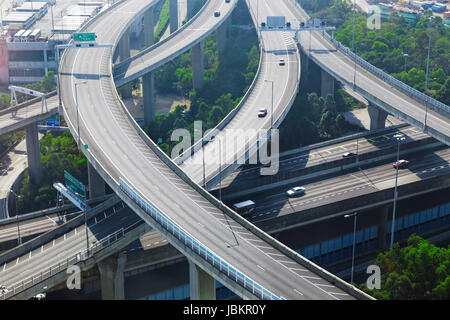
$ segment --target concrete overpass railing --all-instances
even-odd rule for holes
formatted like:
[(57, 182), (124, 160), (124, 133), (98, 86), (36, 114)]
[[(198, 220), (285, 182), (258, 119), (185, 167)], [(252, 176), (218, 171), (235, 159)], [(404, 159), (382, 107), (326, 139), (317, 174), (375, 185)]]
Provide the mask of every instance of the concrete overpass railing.
[(134, 241), (138, 236), (146, 232), (150, 229), (143, 221), (139, 221), (125, 228), (121, 228), (92, 245), (87, 249), (63, 260), (54, 265), (11, 287), (7, 293), (0, 295), (0, 300), (13, 299), (28, 299), (38, 293), (42, 292), (42, 287), (51, 287), (60, 283), (66, 280), (68, 276), (65, 271), (71, 266), (83, 263), (82, 270), (86, 270), (92, 267), (97, 263), (122, 248)]

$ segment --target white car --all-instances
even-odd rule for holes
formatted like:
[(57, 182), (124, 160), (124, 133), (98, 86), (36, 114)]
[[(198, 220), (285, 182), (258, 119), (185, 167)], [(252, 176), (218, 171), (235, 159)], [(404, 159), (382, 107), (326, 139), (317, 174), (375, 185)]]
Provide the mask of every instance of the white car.
[(285, 192), (288, 197), (292, 197), (302, 195), (304, 194), (306, 189), (303, 187), (295, 187), (291, 189)]
[(285, 61), (284, 58), (280, 58), (279, 60), (279, 64), (280, 66), (284, 66), (285, 65)]
[(4, 286), (0, 285), (0, 294), (4, 294), (8, 293), (9, 290), (8, 290), (6, 286)]

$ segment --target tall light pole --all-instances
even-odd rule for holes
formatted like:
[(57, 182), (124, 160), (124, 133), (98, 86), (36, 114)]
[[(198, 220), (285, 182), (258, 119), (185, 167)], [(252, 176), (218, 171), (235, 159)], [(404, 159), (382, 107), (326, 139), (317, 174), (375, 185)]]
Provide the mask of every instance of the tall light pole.
[(409, 55), (405, 53), (403, 53), (404, 61), (404, 68), (403, 81), (405, 84), (406, 74), (406, 66), (407, 58)]
[[(425, 85), (426, 95), (428, 95), (429, 88), (428, 87), (429, 68), (430, 55), (431, 39), (431, 30), (428, 34), (429, 39), (428, 48), (427, 58), (426, 73), (426, 80)], [(428, 108), (428, 104), (429, 103), (425, 102), (425, 106), (426, 108), (425, 113), (424, 126), (424, 130), (426, 127), (427, 118)]]
[(15, 197), (15, 211), (17, 224), (18, 236), (18, 246), (20, 246), (22, 242), (21, 239), (20, 233), (19, 218), (17, 208), (17, 198), (21, 198), (23, 196), (19, 196), (11, 189), (10, 188), (10, 193), (12, 193)]
[(222, 140), (220, 136), (219, 138), (219, 174), (219, 199), (221, 203), (222, 201), (222, 172), (221, 168), (222, 156)]
[(400, 143), (406, 139), (403, 134), (397, 134), (393, 136), (396, 140), (398, 142), (397, 159), (396, 171), (395, 186), (394, 192), (393, 213), (391, 229), (391, 232), (390, 249), (392, 249), (394, 240), (395, 218), (396, 216), (396, 204), (398, 196), (397, 188), (398, 184), (398, 172), (399, 168), (398, 165), (400, 149)]
[(354, 222), (353, 239), (352, 258), (351, 277), (351, 283), (353, 283), (354, 275), (354, 262), (355, 254), (356, 236), (356, 232), (357, 214), (359, 213), (355, 212), (354, 214), (348, 214), (343, 217), (346, 218), (354, 217)]
[(78, 144), (78, 148), (82, 149), (81, 148), (80, 129), (79, 120), (79, 115), (78, 98), (78, 91), (77, 89), (78, 85), (84, 84), (87, 82), (85, 81), (77, 83), (74, 84), (75, 92), (75, 98), (77, 117), (77, 132), (78, 138), (77, 136)]
[[(353, 19), (352, 38), (352, 52), (355, 53), (355, 29), (356, 11), (355, 9), (356, 5), (356, 0), (354, 0), (353, 3)], [(353, 90), (355, 90), (356, 82), (356, 60), (355, 58), (354, 64), (354, 68), (353, 85)]]
[(266, 82), (270, 82), (271, 84), (272, 99), (271, 106), (271, 128), (269, 129), (273, 129), (273, 115), (274, 99), (274, 81), (272, 80), (263, 80)]

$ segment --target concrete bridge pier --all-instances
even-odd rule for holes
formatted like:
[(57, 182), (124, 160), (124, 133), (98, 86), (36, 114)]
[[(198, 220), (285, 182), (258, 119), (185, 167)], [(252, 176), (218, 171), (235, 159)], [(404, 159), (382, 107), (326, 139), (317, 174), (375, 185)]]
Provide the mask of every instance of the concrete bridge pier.
[(226, 21), (222, 23), (222, 24), (216, 31), (216, 41), (217, 49), (219, 52), (220, 54), (225, 49), (227, 36), (228, 28), (228, 23), (226, 22), (231, 19), (229, 17)]
[[(127, 29), (123, 35), (119, 43), (119, 50), (120, 60), (121, 62), (129, 58), (130, 58), (130, 28), (127, 28)], [(129, 83), (121, 87), (122, 98), (127, 99), (132, 97), (132, 91), (131, 84)]]
[(169, 12), (170, 16), (169, 18), (170, 22), (170, 32), (171, 34), (177, 30), (178, 28), (178, 0), (170, 0)]
[(144, 24), (144, 47), (148, 47), (154, 44), (154, 8), (150, 7), (144, 14), (143, 20)]
[(100, 275), (102, 300), (125, 300), (124, 281), (124, 270), (126, 263), (127, 256), (123, 253), (106, 258), (98, 263), (98, 267)]
[(88, 176), (89, 194), (89, 198), (91, 199), (99, 197), (105, 195), (105, 183), (103, 179), (98, 173), (94, 167), (88, 161)]
[(26, 134), (27, 159), (28, 163), (28, 170), (30, 178), (31, 183), (35, 185), (39, 185), (41, 181), (42, 177), (42, 168), (40, 156), (40, 151), (38, 133), (38, 129), (36, 123), (32, 123), (25, 128)]
[(329, 94), (334, 95), (334, 92), (335, 82), (334, 78), (325, 71), (323, 70), (321, 70), (321, 97), (323, 97), (325, 99)]
[(194, 0), (187, 0), (187, 17), (190, 19), (192, 17), (194, 8)]
[[(154, 91), (154, 76), (151, 71), (142, 77), (143, 102), (144, 112), (144, 121), (146, 125), (154, 119), (155, 94)], [(154, 17), (153, 6), (144, 15), (144, 46), (148, 47), (154, 44)]]
[(155, 116), (155, 101), (154, 80), (154, 76), (153, 71), (143, 76), (143, 95), (144, 115), (144, 119), (145, 125), (147, 125), (154, 120)]
[(203, 39), (202, 41), (193, 47), (192, 52), (192, 58), (193, 80), (193, 87), (195, 90), (199, 89), (203, 86), (204, 74), (204, 51), (205, 43)]
[(382, 109), (376, 106), (369, 102), (368, 111), (370, 118), (370, 130), (382, 129), (385, 128), (386, 119), (388, 115), (388, 113)]
[(380, 208), (378, 224), (378, 248), (381, 252), (386, 250), (386, 245), (387, 227), (389, 208), (389, 206), (384, 206)]
[(215, 279), (208, 274), (189, 259), (189, 270), (190, 292), (190, 300), (216, 300), (216, 283)]

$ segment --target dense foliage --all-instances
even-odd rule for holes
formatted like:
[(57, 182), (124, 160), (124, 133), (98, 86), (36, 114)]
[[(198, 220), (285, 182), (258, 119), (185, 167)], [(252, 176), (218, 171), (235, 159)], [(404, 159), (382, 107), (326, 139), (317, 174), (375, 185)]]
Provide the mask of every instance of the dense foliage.
[(414, 234), (409, 237), (406, 247), (401, 248), (397, 242), (391, 250), (379, 254), (376, 263), (380, 268), (382, 273), (381, 284), (381, 290), (369, 290), (366, 285), (361, 285), (362, 289), (378, 299), (404, 299), (412, 300), (435, 299), (446, 300), (450, 299), (450, 245), (446, 248), (441, 248), (434, 245)]
[[(395, 14), (391, 15), (388, 21), (382, 23), (380, 29), (368, 30), (366, 17), (358, 13), (355, 26), (355, 52), (362, 58), (400, 80), (404, 79), (407, 84), (420, 91), (425, 92), (425, 83), (429, 36), (431, 36), (429, 71), (429, 95), (445, 103), (450, 104), (450, 50), (450, 30), (444, 26), (440, 17), (431, 18), (427, 12), (415, 23), (408, 22), (403, 18)], [(323, 18), (330, 25), (336, 25), (336, 39), (348, 47), (352, 48), (352, 29), (353, 17), (351, 5), (342, 0), (323, 0), (319, 1), (305, 0), (300, 0), (300, 3), (310, 10), (320, 10), (311, 16)], [(406, 75), (404, 74), (405, 62), (404, 53), (408, 55), (406, 62)]]
[[(181, 128), (188, 129), (193, 136), (194, 121), (203, 121), (203, 131), (212, 128), (220, 122), (238, 103), (247, 90), (253, 80), (259, 64), (259, 51), (255, 32), (238, 29), (233, 29), (223, 52), (219, 54), (214, 36), (208, 37), (205, 44), (205, 70), (203, 87), (197, 91), (193, 90), (192, 69), (192, 52), (188, 52), (154, 72), (155, 76), (155, 86), (158, 93), (178, 93), (188, 97), (190, 101), (190, 109), (186, 106), (177, 106), (174, 111), (163, 115), (156, 115), (155, 120), (144, 129), (155, 142), (161, 138), (163, 142), (160, 146), (168, 155), (176, 142), (169, 141), (173, 130)], [(244, 11), (238, 7), (236, 13), (241, 20)]]

